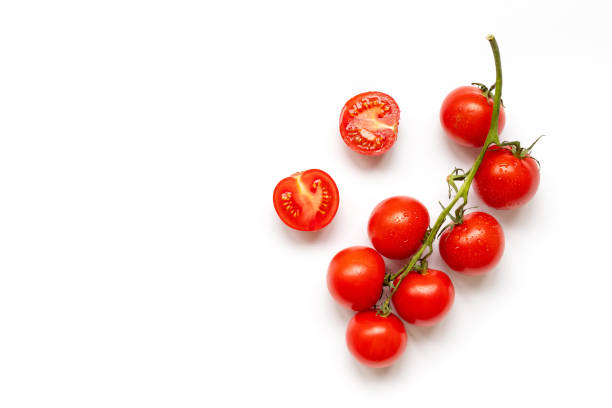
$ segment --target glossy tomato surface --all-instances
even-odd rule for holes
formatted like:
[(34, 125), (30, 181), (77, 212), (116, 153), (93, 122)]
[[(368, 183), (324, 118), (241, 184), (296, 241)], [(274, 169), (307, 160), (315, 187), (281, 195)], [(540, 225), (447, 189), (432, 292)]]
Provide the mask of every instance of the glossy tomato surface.
[(363, 246), (353, 246), (343, 250), (334, 256), (328, 267), (327, 282), (328, 288), (333, 298), (343, 306), (357, 311), (370, 309), (379, 300), (382, 290), (383, 282), (385, 275), (385, 264), (383, 258), (373, 249)]
[[(479, 87), (475, 86), (462, 86), (452, 91), (444, 100), (440, 112), (440, 120), (443, 128), (448, 136), (456, 142), (464, 146), (479, 147), (483, 147), (490, 127), (493, 108), (493, 99), (487, 98)], [(505, 125), (505, 112), (503, 106), (500, 109), (498, 124), (498, 132), (501, 133)]]
[(512, 152), (510, 147), (489, 146), (475, 177), (473, 185), (476, 192), (488, 206), (498, 209), (511, 209), (519, 207), (529, 201), (535, 194), (538, 188), (540, 179), (540, 170), (536, 161), (528, 155), (523, 158), (516, 157)]
[(380, 92), (365, 92), (352, 97), (343, 107), (340, 117), (340, 132), (343, 140), (352, 150), (365, 155), (379, 155), (387, 151), (396, 142), (400, 112), (397, 104), (391, 96)]
[(422, 274), (420, 272), (412, 271), (402, 280), (392, 298), (393, 304), (397, 313), (407, 322), (419, 326), (430, 326), (440, 321), (446, 314), (453, 304), (455, 291), (452, 283), (449, 277), (444, 272), (432, 269), (428, 269), (426, 273)]
[(394, 363), (404, 351), (407, 343), (407, 335), (403, 324), (399, 318), (392, 314), (386, 317), (379, 316), (374, 310), (359, 312), (352, 318), (347, 327), (346, 338), (348, 349), (360, 363), (373, 367), (385, 367)]
[(312, 169), (296, 173), (280, 181), (274, 190), (273, 197), (274, 207), (278, 215), (285, 224), (294, 229), (304, 231), (313, 231), (323, 228), (331, 222), (337, 211), (339, 203), (339, 192), (334, 180), (324, 170)]
[(413, 254), (420, 246), (429, 225), (429, 215), (427, 209), (416, 199), (405, 196), (396, 196), (384, 200), (376, 206), (371, 214), (368, 225), (368, 235), (375, 249), (384, 256), (393, 259), (403, 259)]
[(474, 212), (465, 215), (462, 223), (447, 229), (440, 235), (439, 248), (441, 256), (449, 267), (458, 272), (469, 275), (479, 275), (487, 272), (493, 268), (500, 260), (504, 250), (505, 240), (503, 230), (498, 221), (492, 215), (482, 212)]

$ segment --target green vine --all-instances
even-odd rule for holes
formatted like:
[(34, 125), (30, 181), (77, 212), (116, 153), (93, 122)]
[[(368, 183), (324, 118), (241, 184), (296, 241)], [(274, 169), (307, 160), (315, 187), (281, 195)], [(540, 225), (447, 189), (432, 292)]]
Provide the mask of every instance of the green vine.
[[(431, 228), (427, 230), (421, 247), (410, 259), (408, 263), (396, 272), (385, 277), (384, 284), (390, 288), (390, 292), (378, 309), (378, 313), (384, 317), (391, 313), (390, 301), (400, 283), (410, 271), (416, 270), (423, 274), (427, 273), (427, 260), (433, 251), (433, 242), (439, 235), (441, 229), (447, 217), (451, 218), (453, 223), (462, 221), (464, 211), (468, 201), (469, 190), (476, 173), (483, 159), (487, 149), (492, 144), (500, 145), (498, 130), (498, 123), (501, 104), (502, 84), (502, 74), (500, 54), (497, 42), (493, 35), (488, 35), (487, 37), (493, 52), (496, 70), (496, 83), (488, 89), (483, 84), (475, 84), (490, 96), (490, 92), (495, 90), (493, 99), (494, 103), (490, 128), (485, 143), (470, 170), (466, 172), (460, 169), (455, 168), (447, 178), (450, 196), (454, 190), (455, 195), (447, 206), (442, 205), (442, 211)], [(523, 149), (512, 142), (505, 145), (511, 145), (520, 154), (528, 154), (533, 145), (527, 149)], [(461, 187), (457, 186), (456, 181), (462, 182)], [(454, 214), (450, 213), (454, 208)], [(455, 207), (460, 200), (459, 206)]]

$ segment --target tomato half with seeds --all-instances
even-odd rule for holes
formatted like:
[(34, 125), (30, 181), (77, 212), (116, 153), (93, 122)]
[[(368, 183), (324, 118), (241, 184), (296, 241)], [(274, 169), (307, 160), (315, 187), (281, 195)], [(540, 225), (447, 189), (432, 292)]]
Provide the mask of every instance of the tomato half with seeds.
[(282, 221), (291, 228), (303, 231), (315, 231), (327, 226), (333, 219), (337, 211), (339, 203), (339, 193), (336, 184), (329, 174), (319, 169), (312, 169), (295, 173), (279, 182), (274, 190), (273, 199), (275, 210)]
[(340, 120), (340, 132), (343, 140), (352, 150), (365, 155), (380, 155), (390, 149), (397, 139), (398, 127), (400, 112), (398, 105), (392, 97), (380, 92), (366, 92), (357, 95), (348, 100), (341, 111)]

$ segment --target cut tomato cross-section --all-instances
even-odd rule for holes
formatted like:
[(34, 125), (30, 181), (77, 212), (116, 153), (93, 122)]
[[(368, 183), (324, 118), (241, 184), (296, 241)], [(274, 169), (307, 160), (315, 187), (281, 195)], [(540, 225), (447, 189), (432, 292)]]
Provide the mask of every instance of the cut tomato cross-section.
[(343, 107), (340, 118), (340, 133), (345, 143), (352, 149), (364, 155), (379, 155), (385, 152), (393, 145), (397, 138), (399, 118), (399, 107), (393, 98), (386, 94), (379, 92), (367, 92), (352, 97)]
[(275, 210), (283, 222), (291, 228), (304, 231), (312, 231), (320, 229), (329, 224), (337, 212), (339, 201), (338, 187), (330, 176), (322, 170), (312, 169), (296, 173), (280, 181), (275, 188), (273, 197)]

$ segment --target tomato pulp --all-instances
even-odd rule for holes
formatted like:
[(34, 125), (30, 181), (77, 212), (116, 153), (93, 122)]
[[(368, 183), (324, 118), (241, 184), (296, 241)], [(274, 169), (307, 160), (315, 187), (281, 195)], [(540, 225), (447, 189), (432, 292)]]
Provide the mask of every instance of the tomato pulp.
[(336, 214), (339, 203), (339, 193), (335, 182), (326, 172), (316, 169), (312, 169), (296, 173), (280, 181), (274, 189), (273, 197), (274, 207), (278, 215), (285, 224), (292, 228), (303, 231), (312, 231), (321, 229), (330, 223)]
[(355, 96), (345, 103), (340, 116), (340, 132), (343, 140), (352, 150), (365, 155), (380, 155), (390, 149), (397, 139), (398, 127), (400, 111), (398, 105), (392, 97), (380, 92), (365, 92)]

